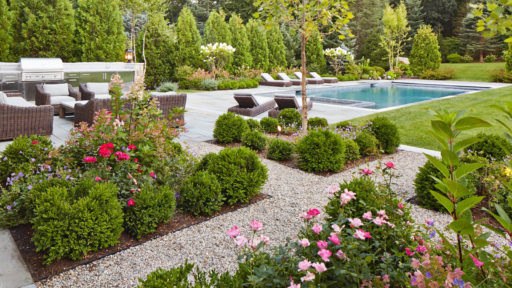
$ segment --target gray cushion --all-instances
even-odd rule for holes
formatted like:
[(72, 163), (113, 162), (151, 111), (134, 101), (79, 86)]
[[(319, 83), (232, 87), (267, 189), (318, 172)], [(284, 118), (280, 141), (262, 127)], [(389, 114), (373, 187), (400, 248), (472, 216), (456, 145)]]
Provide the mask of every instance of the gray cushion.
[(6, 94), (5, 93), (0, 91), (0, 104), (7, 104), (7, 98), (8, 98)]
[(109, 83), (105, 82), (103, 83), (87, 83), (86, 85), (87, 89), (96, 94), (109, 94)]
[(278, 73), (278, 75), (282, 80), (286, 80), (289, 81), (292, 79), (285, 73)]
[(262, 73), (261, 76), (264, 80), (268, 82), (271, 81), (276, 81), (270, 74), (266, 73)]
[(6, 104), (13, 105), (11, 106), (26, 107), (35, 107), (35, 104), (28, 102), (25, 99), (21, 97), (8, 97), (7, 102)]
[(315, 72), (311, 72), (309, 73), (313, 78), (318, 79), (322, 79), (322, 77), (318, 74)]
[(69, 95), (69, 93), (68, 84), (44, 84), (43, 87), (43, 91), (46, 93), (50, 94), (51, 97), (56, 96)]
[(302, 73), (298, 72), (294, 72), (294, 74), (298, 79), (302, 79)]
[(77, 100), (74, 98), (73, 97), (60, 95), (61, 96), (54, 96), (50, 97), (50, 104), (53, 105), (59, 105), (63, 102), (72, 102)]
[(111, 99), (111, 98), (110, 94), (95, 94), (94, 97), (96, 99)]

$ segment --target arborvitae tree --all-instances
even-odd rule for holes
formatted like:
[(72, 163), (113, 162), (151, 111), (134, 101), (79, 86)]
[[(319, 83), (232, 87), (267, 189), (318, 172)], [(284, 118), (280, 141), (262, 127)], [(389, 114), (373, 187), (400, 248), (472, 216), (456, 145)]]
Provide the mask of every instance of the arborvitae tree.
[(225, 13), (221, 10), (220, 12), (212, 11), (206, 22), (205, 27), (203, 41), (204, 44), (213, 43), (222, 43), (231, 44), (231, 33), (228, 25), (225, 21)]
[[(424, 24), (423, 20), (424, 16), (421, 5), (421, 0), (405, 0), (405, 3), (407, 11), (407, 18), (409, 25), (411, 29), (409, 33), (410, 39), (412, 40), (416, 34), (416, 33), (420, 26)], [(408, 41), (404, 49), (408, 55), (412, 48), (412, 41)]]
[(457, 15), (457, 5), (456, 0), (422, 0), (422, 5), (424, 17), (424, 23), (431, 26), (436, 33), (440, 33), (442, 32), (444, 36), (452, 36), (454, 28), (452, 25)]
[(250, 42), (250, 48), (251, 54), (253, 58), (253, 68), (257, 69), (268, 70), (269, 64), (269, 51), (266, 36), (265, 30), (263, 26), (260, 21), (251, 19), (247, 24), (247, 30), (248, 38)]
[(360, 59), (362, 58), (370, 60), (370, 65), (374, 66), (378, 66), (386, 70), (390, 69), (389, 68), (388, 54), (381, 46), (381, 37), (382, 31), (376, 29), (372, 31), (372, 32), (366, 40), (362, 45), (359, 52), (358, 57)]
[(312, 36), (309, 40), (306, 45), (306, 49), (307, 69), (308, 71), (320, 73), (325, 73), (326, 65), (326, 61), (325, 57), (323, 53), (323, 48), (322, 41), (319, 34), (317, 33), (312, 35)]
[(176, 63), (179, 63), (180, 66), (185, 65), (196, 67), (201, 66), (200, 50), (201, 42), (201, 37), (197, 28), (196, 24), (195, 19), (190, 9), (185, 7), (181, 12), (176, 26), (177, 42), (178, 48), (178, 53), (176, 56)]
[(11, 15), (6, 0), (0, 0), (0, 19), (3, 19), (0, 23), (0, 62), (7, 62), (11, 60), (11, 56), (10, 52), (12, 44), (11, 28), (10, 23), (11, 25)]
[(286, 57), (286, 48), (283, 41), (283, 37), (281, 33), (278, 24), (273, 25), (267, 33), (267, 39), (269, 51), (269, 64), (271, 69), (276, 68), (283, 68), (287, 66)]
[(287, 64), (291, 67), (296, 67), (300, 65), (300, 61), (301, 55), (300, 57), (301, 47), (301, 37), (300, 33), (293, 31), (288, 24), (284, 23), (280, 24), (280, 29), (283, 36), (283, 41), (286, 48), (286, 60)]
[(230, 17), (229, 26), (232, 38), (231, 40), (231, 44), (236, 50), (233, 56), (232, 67), (236, 69), (236, 68), (240, 68), (243, 66), (248, 67), (252, 67), (252, 57), (250, 51), (250, 42), (247, 36), (247, 32), (242, 20), (238, 15), (235, 14)]
[(257, 12), (258, 8), (255, 4), (254, 6), (255, 0), (224, 0), (223, 9), (229, 14), (236, 14), (240, 16), (243, 20), (245, 22), (252, 18), (254, 13)]
[(61, 58), (65, 61), (72, 61), (75, 48), (74, 43), (75, 25), (74, 12), (70, 0), (11, 0), (11, 5), (13, 13), (13, 26), (12, 34), (14, 38), (16, 58), (21, 57), (57, 57)]
[(412, 71), (416, 76), (427, 70), (436, 70), (440, 67), (441, 61), (441, 54), (439, 50), (439, 46), (437, 37), (432, 30), (431, 26), (422, 25), (418, 30), (416, 36), (414, 37), (412, 50), (409, 58)]
[(164, 17), (164, 13), (155, 13), (157, 14), (152, 14), (144, 28), (139, 35), (137, 43), (137, 49), (138, 59), (146, 63), (145, 83), (148, 88), (151, 89), (155, 88), (163, 82), (172, 78), (175, 66), (174, 59), (176, 47), (174, 32), (168, 22)]
[(78, 49), (80, 49), (80, 57), (81, 61), (87, 62), (100, 61), (109, 62), (122, 61), (127, 39), (124, 33), (122, 18), (117, 1), (89, 0), (78, 0), (77, 17), (76, 15)]
[[(354, 17), (348, 24), (354, 34), (355, 44), (354, 50), (357, 58), (362, 58), (361, 51), (365, 45), (369, 36), (376, 30), (382, 30), (382, 16), (386, 1), (387, 0), (360, 0), (352, 2), (350, 8), (354, 15)], [(378, 49), (383, 49), (379, 47)]]

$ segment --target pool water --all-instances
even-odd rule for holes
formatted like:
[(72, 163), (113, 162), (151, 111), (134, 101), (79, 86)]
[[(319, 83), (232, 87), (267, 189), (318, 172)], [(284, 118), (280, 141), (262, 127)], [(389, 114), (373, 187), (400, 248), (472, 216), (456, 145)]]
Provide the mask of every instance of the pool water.
[[(323, 102), (331, 102), (345, 104), (352, 106), (374, 109), (379, 109), (403, 105), (413, 103), (450, 96), (458, 95), (470, 91), (458, 88), (439, 88), (416, 86), (409, 86), (393, 84), (380, 84), (372, 87), (368, 84), (359, 86), (335, 87), (327, 89), (313, 89), (308, 91), (308, 97)], [(300, 92), (297, 94), (300, 96)]]

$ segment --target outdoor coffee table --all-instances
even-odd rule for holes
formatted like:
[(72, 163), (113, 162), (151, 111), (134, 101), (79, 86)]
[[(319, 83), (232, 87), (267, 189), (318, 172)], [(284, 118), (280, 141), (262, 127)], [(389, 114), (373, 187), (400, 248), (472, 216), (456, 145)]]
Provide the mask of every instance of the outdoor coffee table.
[(74, 112), (74, 108), (76, 103), (84, 104), (88, 102), (88, 100), (83, 100), (79, 101), (75, 101), (63, 102), (60, 104), (59, 118), (64, 118), (67, 112)]

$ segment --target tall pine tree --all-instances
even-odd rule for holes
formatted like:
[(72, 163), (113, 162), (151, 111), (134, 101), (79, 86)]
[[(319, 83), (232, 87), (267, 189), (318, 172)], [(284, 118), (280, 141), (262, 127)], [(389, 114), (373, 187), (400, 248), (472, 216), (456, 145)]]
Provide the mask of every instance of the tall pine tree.
[(416, 33), (420, 26), (424, 24), (423, 17), (424, 19), (424, 14), (421, 5), (421, 0), (405, 0), (405, 3), (407, 11), (407, 17), (408, 23), (411, 29), (409, 33), (410, 39), (407, 43), (404, 48), (407, 54), (411, 52), (412, 46), (412, 40), (416, 34)]
[(323, 48), (322, 41), (319, 34), (317, 33), (310, 38), (306, 45), (306, 51), (307, 67), (308, 71), (320, 73), (320, 74), (325, 73), (326, 67), (326, 60), (323, 52)]
[(15, 46), (14, 53), (16, 57), (57, 57), (61, 58), (65, 61), (69, 61), (73, 60), (75, 49), (74, 43), (75, 25), (74, 12), (70, 0), (12, 0), (11, 5), (13, 13), (13, 32)]
[(201, 37), (196, 25), (195, 19), (190, 9), (185, 7), (181, 12), (176, 25), (177, 43), (178, 47), (177, 48), (178, 52), (176, 58), (177, 63), (180, 65), (186, 65), (194, 67), (200, 67), (202, 63), (200, 58), (201, 53), (200, 51), (201, 41)]
[(233, 57), (232, 66), (233, 68), (250, 67), (252, 66), (252, 57), (250, 51), (250, 42), (247, 36), (247, 31), (242, 19), (237, 15), (235, 14), (231, 16), (229, 22), (229, 26), (232, 38), (231, 41), (231, 45), (236, 49)]
[(6, 62), (11, 61), (11, 47), (13, 43), (12, 41), (11, 28), (11, 14), (8, 6), (6, 0), (0, 0), (0, 19), (3, 19), (0, 23), (0, 62)]
[(76, 18), (77, 28), (77, 39), (79, 52), (81, 61), (88, 62), (98, 61), (109, 62), (122, 61), (127, 39), (124, 33), (123, 22), (119, 7), (119, 1), (87, 0), (78, 0), (78, 5)]
[(251, 54), (253, 58), (253, 68), (257, 69), (261, 69), (267, 71), (269, 67), (269, 51), (266, 36), (265, 30), (263, 26), (260, 21), (251, 19), (247, 24), (247, 32), (250, 43), (250, 48)]
[(221, 9), (220, 12), (214, 11), (211, 12), (205, 25), (205, 29), (204, 33), (203, 42), (204, 44), (213, 43), (222, 43), (231, 44), (231, 33), (228, 25), (225, 21), (225, 14)]
[(445, 36), (452, 36), (454, 30), (453, 23), (457, 15), (457, 5), (456, 0), (421, 0), (422, 5), (424, 17), (424, 23), (431, 26), (436, 33), (441, 33)]
[(280, 30), (279, 26), (276, 24), (269, 29), (267, 33), (267, 39), (269, 51), (269, 69), (278, 68), (283, 68), (287, 66), (286, 57), (286, 48), (283, 41), (283, 37)]
[[(350, 8), (354, 15), (354, 17), (348, 24), (354, 34), (355, 40), (355, 45), (354, 50), (357, 58), (363, 57), (368, 58), (368, 54), (367, 47), (364, 47), (371, 34), (375, 32), (382, 33), (382, 16), (385, 6), (386, 0), (360, 0), (352, 2)], [(364, 55), (362, 54), (362, 50), (366, 50)], [(378, 49), (382, 49), (379, 46)]]

